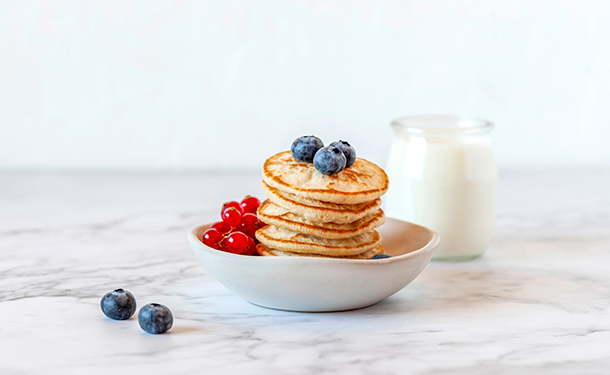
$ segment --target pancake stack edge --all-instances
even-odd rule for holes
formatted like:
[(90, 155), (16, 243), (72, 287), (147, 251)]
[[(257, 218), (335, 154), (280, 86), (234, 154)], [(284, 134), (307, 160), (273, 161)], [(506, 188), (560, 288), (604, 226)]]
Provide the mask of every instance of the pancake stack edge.
[[(257, 247), (258, 254), (268, 256), (305, 256), (362, 259), (370, 259), (374, 254), (385, 253), (381, 244), (382, 238), (375, 229), (385, 222), (385, 216), (380, 207), (381, 203), (380, 197), (387, 189), (387, 177), (381, 168), (362, 159), (358, 159), (349, 175), (340, 176), (341, 172), (335, 176), (319, 176), (310, 169), (314, 166), (288, 159), (284, 153), (268, 159), (263, 169), (263, 189), (267, 199), (260, 206), (257, 213), (260, 220), (267, 225), (257, 231), (256, 236), (260, 243)], [(343, 192), (338, 200), (336, 190), (331, 189), (334, 181), (360, 174), (361, 178), (353, 180), (352, 191)], [(379, 192), (370, 195), (371, 200), (354, 203), (341, 203), (336, 200), (358, 201), (358, 193), (372, 191), (370, 181), (374, 181)], [(290, 184), (283, 189), (283, 184), (292, 180), (301, 182), (300, 186)], [(319, 179), (318, 186), (311, 187), (310, 180)], [(284, 160), (274, 160), (275, 165), (269, 166), (270, 161), (279, 156)], [(285, 167), (276, 165), (281, 163), (290, 164)], [(324, 197), (324, 200), (313, 198)], [(384, 176), (386, 183), (382, 185)], [(339, 181), (345, 186), (345, 181)], [(300, 187), (309, 184), (306, 188)]]

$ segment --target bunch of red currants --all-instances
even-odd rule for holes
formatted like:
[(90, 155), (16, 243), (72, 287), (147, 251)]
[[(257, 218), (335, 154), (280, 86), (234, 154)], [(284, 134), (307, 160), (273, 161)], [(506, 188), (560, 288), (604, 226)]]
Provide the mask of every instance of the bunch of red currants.
[(236, 254), (247, 255), (257, 255), (255, 233), (263, 224), (258, 219), (256, 212), (261, 202), (256, 197), (246, 196), (241, 202), (233, 201), (225, 203), (221, 211), (221, 221), (214, 224), (203, 233), (202, 242), (206, 245), (212, 248)]

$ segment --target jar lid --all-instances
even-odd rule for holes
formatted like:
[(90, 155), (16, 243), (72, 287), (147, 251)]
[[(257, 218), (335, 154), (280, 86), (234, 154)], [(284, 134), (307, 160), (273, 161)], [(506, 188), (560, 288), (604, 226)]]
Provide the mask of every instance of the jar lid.
[(417, 116), (398, 118), (391, 122), (391, 126), (398, 132), (404, 132), (415, 135), (428, 136), (439, 136), (466, 135), (486, 133), (492, 130), (494, 126), (493, 123), (487, 120), (478, 118), (447, 115), (425, 115), (421, 116)]

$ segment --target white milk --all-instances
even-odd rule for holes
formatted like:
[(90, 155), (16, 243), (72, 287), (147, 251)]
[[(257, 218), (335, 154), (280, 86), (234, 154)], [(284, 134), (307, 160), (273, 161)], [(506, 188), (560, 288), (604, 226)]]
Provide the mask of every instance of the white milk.
[(491, 146), (486, 136), (457, 136), (432, 138), (412, 135), (406, 136), (397, 134), (391, 147), (387, 170), (390, 180), (390, 187), (384, 202), (384, 209), (387, 215), (422, 225), (438, 232), (441, 237), (441, 243), (435, 254), (434, 259), (458, 260), (472, 258), (481, 255), (491, 242), (495, 231), (496, 208), (497, 171)]

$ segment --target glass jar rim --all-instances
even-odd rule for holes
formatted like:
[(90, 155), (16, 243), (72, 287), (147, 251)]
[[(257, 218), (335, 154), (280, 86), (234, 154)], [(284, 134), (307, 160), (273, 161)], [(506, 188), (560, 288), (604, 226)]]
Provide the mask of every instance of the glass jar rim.
[(425, 136), (425, 135), (438, 136), (448, 135), (479, 134), (490, 132), (494, 128), (494, 124), (490, 121), (484, 119), (467, 116), (443, 115), (422, 115), (418, 116), (414, 116), (397, 118), (392, 121), (391, 125), (396, 131)]

